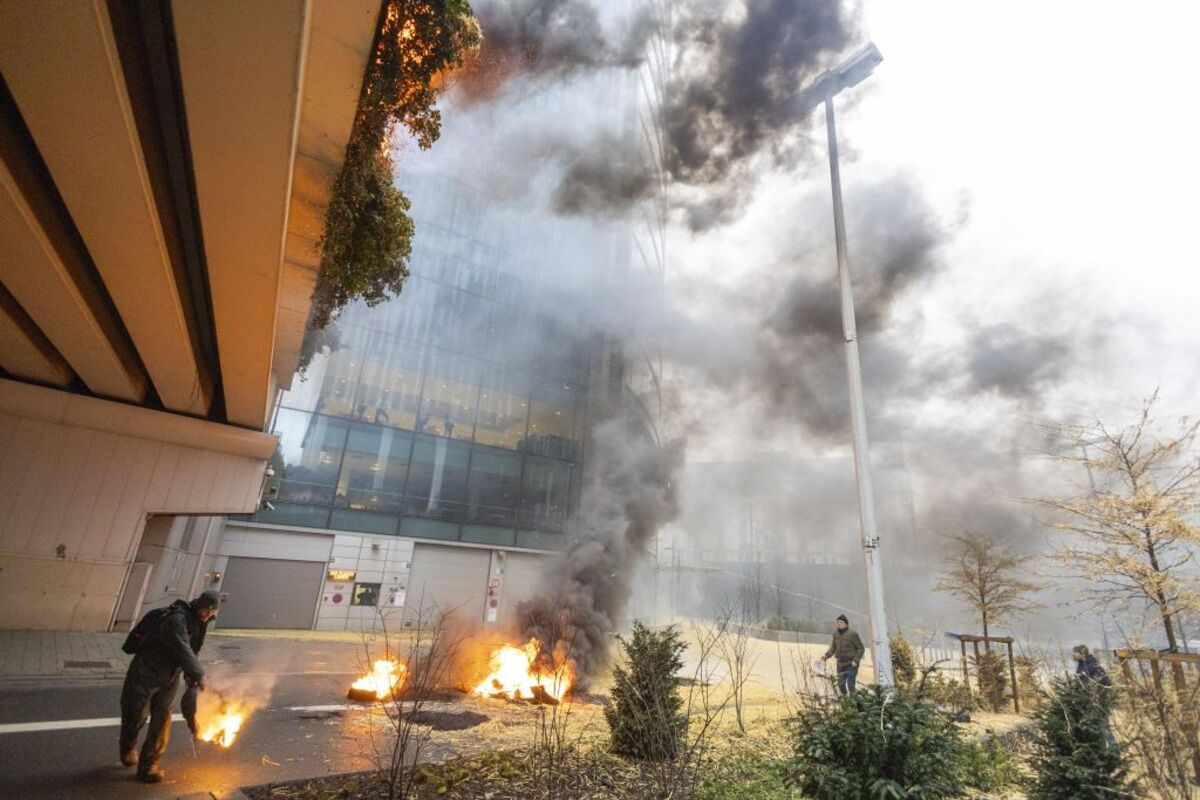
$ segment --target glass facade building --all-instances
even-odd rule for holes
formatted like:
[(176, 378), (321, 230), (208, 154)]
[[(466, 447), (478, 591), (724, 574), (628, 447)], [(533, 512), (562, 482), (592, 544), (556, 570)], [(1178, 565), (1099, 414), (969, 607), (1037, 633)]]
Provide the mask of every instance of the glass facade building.
[(398, 298), (372, 308), (359, 304), (348, 309), (336, 323), (340, 346), (315, 358), (307, 373), (282, 394), (270, 429), (281, 438), (268, 495), (273, 508), (263, 508), (251, 519), (263, 523), (543, 549), (557, 549), (568, 530), (579, 492), (579, 473), (584, 445), (592, 337), (567, 323), (563, 299), (537, 281), (537, 266), (504, 247), (522, 232), (491, 223), (486, 200), (450, 180), (410, 176), (405, 187), (420, 214), (406, 287)]

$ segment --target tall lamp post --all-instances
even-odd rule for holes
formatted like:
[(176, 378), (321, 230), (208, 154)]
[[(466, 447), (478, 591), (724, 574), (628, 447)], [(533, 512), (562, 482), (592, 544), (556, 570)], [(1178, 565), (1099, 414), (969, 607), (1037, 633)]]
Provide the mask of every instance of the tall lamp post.
[(822, 74), (800, 94), (800, 105), (806, 112), (823, 103), (825, 109), (832, 193), (836, 249), (843, 333), (844, 337), (862, 544), (866, 559), (868, 596), (872, 636), (872, 650), (877, 684), (891, 688), (893, 681), (888, 630), (885, 611), (884, 590), (870, 466), (869, 449), (854, 306), (847, 250), (833, 99), (838, 93), (863, 81), (883, 59), (874, 43), (869, 43), (838, 66)]

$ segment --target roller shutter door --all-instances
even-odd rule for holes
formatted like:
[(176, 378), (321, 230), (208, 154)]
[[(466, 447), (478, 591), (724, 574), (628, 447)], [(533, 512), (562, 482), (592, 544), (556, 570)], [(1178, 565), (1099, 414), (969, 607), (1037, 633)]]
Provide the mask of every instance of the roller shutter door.
[(321, 562), (299, 561), (245, 557), (229, 557), (221, 590), (227, 597), (220, 608), (218, 623), (221, 628), (311, 629), (315, 612), (321, 589), (325, 564)]
[(519, 603), (540, 594), (545, 582), (543, 567), (547, 560), (546, 556), (524, 553), (510, 552), (506, 553), (505, 568), (505, 577), (502, 595), (500, 622), (505, 623), (510, 621)]
[(414, 549), (410, 582), (406, 599), (406, 616), (411, 619), (416, 615), (422, 602), (426, 609), (435, 607), (444, 613), (453, 610), (466, 620), (482, 621), (490, 561), (490, 550), (473, 548), (440, 546), (417, 543)]

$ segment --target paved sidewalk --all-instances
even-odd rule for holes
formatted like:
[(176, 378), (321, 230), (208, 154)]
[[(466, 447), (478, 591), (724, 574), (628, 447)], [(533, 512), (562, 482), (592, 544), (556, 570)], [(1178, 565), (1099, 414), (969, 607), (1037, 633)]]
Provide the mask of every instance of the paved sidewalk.
[(0, 630), (0, 681), (57, 677), (81, 678), (86, 679), (123, 677), (131, 657), (120, 650), (126, 633), (73, 632), (69, 631), (28, 631)]
[[(381, 651), (384, 645), (382, 636), (343, 632), (223, 629), (210, 630), (201, 658), (205, 664), (227, 663), (239, 671), (250, 670), (293, 672), (354, 671), (362, 659), (367, 646), (374, 652)], [(126, 633), (0, 630), (0, 683), (24, 682), (52, 679), (89, 680), (122, 680), (131, 657), (120, 650)], [(393, 647), (398, 643), (393, 635)]]

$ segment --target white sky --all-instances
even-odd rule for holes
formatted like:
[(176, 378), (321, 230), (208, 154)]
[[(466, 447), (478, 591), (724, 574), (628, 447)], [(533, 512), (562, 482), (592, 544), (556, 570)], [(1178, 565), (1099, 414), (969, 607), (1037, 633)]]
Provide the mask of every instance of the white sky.
[[(968, 2), (964, 0), (865, 0), (862, 31), (878, 45), (885, 59), (870, 78), (841, 100), (838, 120), (848, 204), (856, 182), (899, 171), (911, 174), (946, 220), (968, 215), (945, 254), (948, 268), (907, 305), (918, 304), (930, 334), (920, 347), (960, 336), (966, 321), (1085, 335), (1108, 332), (1111, 349), (1086, 382), (1062, 389), (1062, 413), (1122, 418), (1159, 384), (1162, 415), (1195, 413), (1200, 381), (1200, 265), (1195, 242), (1200, 219), (1200, 123), (1196, 34), (1200, 27), (1200, 2)], [(702, 280), (712, 284), (714, 259), (738, 266), (720, 281), (752, 280), (760, 265), (744, 255), (767, 229), (779, 230), (779, 210), (801, 190), (829, 190), (821, 135), (821, 159), (802, 188), (793, 179), (768, 179), (742, 220), (697, 239), (675, 233), (670, 268), (677, 297)], [(733, 455), (720, 446), (712, 456)], [(855, 230), (849, 230), (852, 261)]]
[[(1200, 214), (1200, 113), (1197, 102), (1196, 30), (1200, 30), (1200, 4), (1183, 2), (992, 2), (867, 0), (863, 31), (875, 40), (885, 56), (859, 106), (848, 114), (843, 127), (862, 159), (848, 170), (911, 168), (935, 200), (948, 207), (963, 195), (970, 200), (970, 220), (953, 247), (951, 279), (958, 298), (988, 306), (1020, 285), (1071, 290), (1076, 283), (1105, 303), (1109, 312), (1160, 325), (1161, 341), (1147, 328), (1131, 348), (1162, 343), (1162, 363), (1141, 364), (1137, 374), (1111, 374), (1112, 382), (1142, 381), (1131, 388), (1134, 396), (1148, 392), (1156, 381), (1163, 383), (1164, 410), (1194, 408), (1200, 336), (1200, 267), (1195, 236)], [(1136, 364), (1116, 363), (1122, 371)]]

